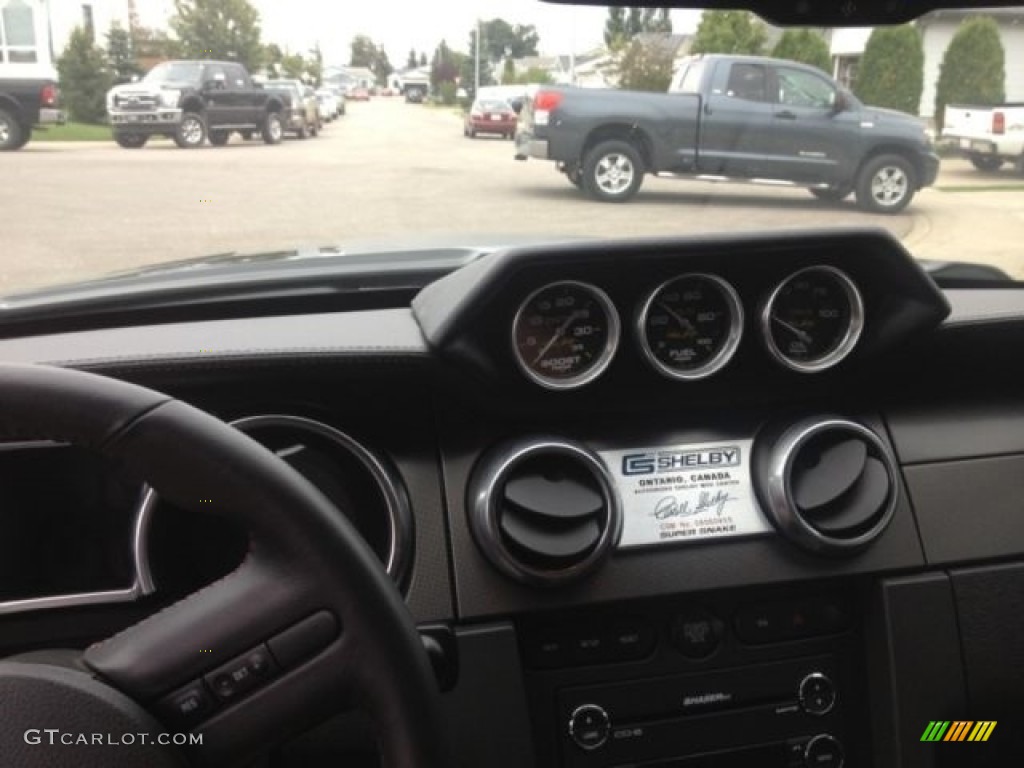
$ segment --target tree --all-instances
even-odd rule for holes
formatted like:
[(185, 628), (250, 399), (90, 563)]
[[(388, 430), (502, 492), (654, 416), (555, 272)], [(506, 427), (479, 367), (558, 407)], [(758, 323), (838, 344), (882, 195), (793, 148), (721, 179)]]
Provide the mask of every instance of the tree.
[[(466, 60), (460, 68), (460, 83), (475, 98), (476, 68), (476, 31), (474, 28), (469, 35), (469, 53), (465, 58)], [(482, 36), (481, 56), (479, 63), (479, 81), (481, 86), (492, 85), (496, 83), (492, 61), (490, 60), (487, 45), (487, 38)], [(495, 63), (503, 57), (506, 61), (515, 58), (511, 56), (507, 57), (501, 56)]]
[(831, 56), (828, 44), (820, 33), (808, 28), (789, 28), (784, 32), (771, 52), (772, 57), (804, 63), (818, 68), (826, 72), (831, 72)]
[(415, 49), (410, 49), (406, 64), (406, 69), (415, 69), (418, 65), (418, 60)]
[(281, 61), (281, 71), (286, 79), (302, 79), (306, 73), (307, 65), (304, 57), (300, 54), (285, 54)]
[(163, 60), (179, 58), (183, 55), (180, 42), (169, 37), (166, 31), (142, 27), (134, 27), (131, 34), (133, 49), (136, 56), (140, 61), (155, 60)]
[(655, 42), (644, 43), (635, 38), (625, 53), (619, 65), (620, 88), (632, 90), (658, 92), (663, 93), (667, 91), (672, 80), (674, 59), (672, 51), (669, 46), (659, 44)]
[(141, 75), (142, 71), (136, 60), (132, 38), (129, 32), (114, 21), (106, 35), (108, 61), (115, 84), (130, 82), (135, 76)]
[(629, 38), (626, 27), (626, 12), (624, 8), (619, 6), (613, 6), (608, 8), (608, 17), (605, 23), (604, 36), (605, 44), (609, 50), (615, 51), (620, 49), (625, 46)]
[(306, 71), (314, 86), (319, 88), (322, 84), (324, 60), (323, 54), (318, 42), (310, 51), (310, 56), (306, 63)]
[(426, 53), (422, 52), (420, 55), (419, 66), (423, 67), (427, 66), (428, 62), (428, 58)]
[(554, 84), (554, 79), (548, 71), (539, 67), (530, 67), (526, 71), (519, 75), (513, 75), (511, 79), (507, 81), (502, 81), (512, 84), (517, 84), (528, 85), (532, 84), (549, 85)]
[(196, 59), (220, 59), (243, 63), (251, 72), (260, 69), (263, 51), (259, 13), (248, 0), (174, 0), (175, 11), (168, 23), (178, 39), (184, 57)]
[(384, 87), (387, 86), (388, 78), (392, 73), (394, 69), (383, 46), (379, 46), (371, 68), (375, 75), (377, 85)]
[(355, 35), (350, 44), (351, 52), (349, 64), (353, 67), (357, 67), (372, 68), (377, 56), (377, 46), (372, 39), (365, 35)]
[(630, 8), (627, 12), (623, 7), (613, 6), (608, 8), (608, 18), (605, 23), (604, 40), (607, 47), (613, 51), (619, 51), (627, 47), (636, 36), (646, 33), (672, 34), (673, 28), (669, 10), (653, 8)]
[(537, 55), (539, 36), (534, 25), (511, 24), (503, 19), (497, 18), (480, 23), (481, 49), (482, 56), (490, 62), (496, 62), (508, 57), (515, 59)]
[(718, 53), (759, 55), (763, 53), (767, 38), (766, 26), (747, 11), (704, 11), (697, 29), (691, 49), (691, 53)]
[(1005, 55), (997, 23), (989, 17), (977, 17), (965, 21), (959, 28), (946, 51), (941, 64), (935, 99), (935, 118), (938, 129), (942, 128), (945, 106), (950, 103), (963, 102), (981, 105), (996, 105), (1005, 101)]
[(273, 79), (281, 77), (283, 70), (283, 62), (285, 55), (281, 48), (276, 44), (271, 43), (265, 47), (262, 56), (262, 60), (269, 76)]
[(99, 124), (103, 122), (106, 112), (105, 97), (113, 82), (104, 53), (94, 42), (92, 34), (80, 25), (73, 30), (66, 48), (57, 63), (63, 99), (72, 119), (79, 122)]
[(450, 83), (454, 84), (460, 73), (459, 66), (452, 51), (448, 46), (445, 40), (442, 40), (435, 51), (431, 64), (430, 82), (432, 87), (436, 93), (440, 93), (440, 88), (443, 83)]
[(913, 114), (918, 114), (923, 88), (924, 78), (924, 53), (921, 35), (914, 26), (905, 25), (897, 27), (876, 27), (868, 40), (858, 70), (853, 92), (868, 105), (896, 109)]

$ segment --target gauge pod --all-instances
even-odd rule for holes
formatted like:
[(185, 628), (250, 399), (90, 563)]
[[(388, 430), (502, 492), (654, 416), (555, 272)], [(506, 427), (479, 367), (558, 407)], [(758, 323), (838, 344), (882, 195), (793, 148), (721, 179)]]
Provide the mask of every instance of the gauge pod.
[(875, 432), (858, 423), (838, 418), (826, 417), (802, 420), (782, 430), (765, 430), (756, 440), (754, 461), (757, 495), (763, 508), (780, 532), (802, 548), (822, 554), (843, 554), (862, 549), (880, 536), (893, 518), (899, 486), (896, 462), (887, 445)]
[(713, 375), (730, 361), (740, 343), (743, 327), (743, 308), (736, 291), (725, 280), (710, 274), (691, 273), (672, 278), (656, 288), (645, 300), (638, 315), (637, 330), (638, 341), (646, 358), (656, 370), (668, 377), (681, 380), (697, 380)]
[(571, 389), (585, 385), (600, 376), (610, 363), (618, 346), (621, 325), (615, 307), (607, 295), (597, 287), (582, 282), (565, 281), (550, 284), (532, 293), (522, 302), (513, 320), (512, 342), (515, 358), (520, 368), (531, 380), (545, 388), (558, 390)]
[(778, 362), (795, 371), (807, 373), (819, 372), (837, 365), (853, 351), (863, 331), (865, 313), (861, 294), (851, 279), (840, 270), (830, 266), (814, 266), (796, 272), (776, 287), (765, 304), (761, 318), (762, 333), (769, 352)]
[(517, 441), (500, 446), (486, 455), (475, 469), (468, 492), (469, 523), (478, 547), (497, 569), (518, 581), (537, 586), (554, 586), (582, 578), (601, 565), (621, 535), (622, 515), (618, 497), (605, 465), (596, 455), (580, 445), (555, 438), (543, 438)]

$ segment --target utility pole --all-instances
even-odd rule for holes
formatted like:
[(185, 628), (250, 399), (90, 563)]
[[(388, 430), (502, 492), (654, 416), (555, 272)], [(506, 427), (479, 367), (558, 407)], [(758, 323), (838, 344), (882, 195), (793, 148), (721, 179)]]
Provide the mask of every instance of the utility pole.
[(475, 99), (480, 90), (480, 72), (481, 50), (481, 26), (479, 17), (476, 22), (476, 35), (475, 58), (475, 73), (473, 99)]

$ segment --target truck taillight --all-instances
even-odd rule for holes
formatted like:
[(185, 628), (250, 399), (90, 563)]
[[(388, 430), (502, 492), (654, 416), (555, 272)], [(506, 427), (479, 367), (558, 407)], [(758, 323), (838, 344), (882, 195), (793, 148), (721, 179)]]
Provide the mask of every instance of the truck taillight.
[(992, 117), (992, 134), (1005, 134), (1005, 113), (998, 111), (994, 111)]
[(48, 84), (42, 87), (40, 95), (40, 102), (43, 107), (53, 107), (57, 104), (59, 92), (56, 86), (52, 84)]
[(534, 111), (544, 111), (549, 112), (557, 108), (563, 99), (563, 94), (555, 91), (539, 91), (536, 95), (534, 101)]

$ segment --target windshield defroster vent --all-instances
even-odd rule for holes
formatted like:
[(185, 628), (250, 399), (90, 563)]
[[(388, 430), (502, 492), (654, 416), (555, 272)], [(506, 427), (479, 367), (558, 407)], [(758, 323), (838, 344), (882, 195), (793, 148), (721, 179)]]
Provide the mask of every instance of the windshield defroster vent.
[(478, 545), (491, 562), (504, 573), (523, 582), (538, 585), (553, 585), (579, 578), (599, 566), (617, 541), (621, 531), (621, 515), (617, 498), (604, 465), (595, 455), (579, 445), (555, 439), (523, 441), (502, 446), (484, 458), (474, 474), (469, 491), (470, 523)]
[(857, 423), (838, 419), (813, 419), (797, 423), (786, 430), (767, 447), (759, 446), (758, 451), (763, 451), (758, 485), (764, 506), (781, 532), (803, 547), (818, 552), (845, 552), (865, 546), (882, 533), (890, 521), (895, 507), (898, 487), (895, 462), (887, 446), (874, 432)]

